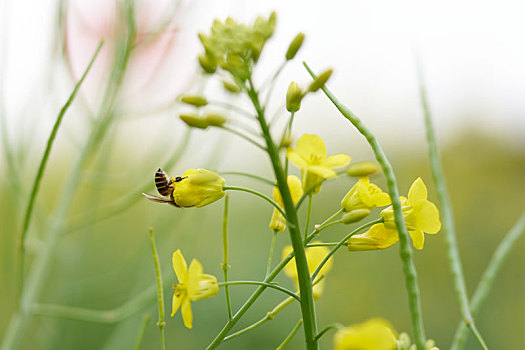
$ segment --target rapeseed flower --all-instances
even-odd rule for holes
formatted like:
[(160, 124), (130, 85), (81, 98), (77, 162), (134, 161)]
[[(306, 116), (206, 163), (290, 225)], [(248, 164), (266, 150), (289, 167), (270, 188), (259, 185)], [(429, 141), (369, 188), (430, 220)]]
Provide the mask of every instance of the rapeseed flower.
[(191, 308), (191, 301), (195, 301), (214, 296), (218, 293), (219, 289), (216, 277), (208, 274), (204, 274), (202, 264), (196, 259), (192, 260), (188, 269), (186, 262), (179, 248), (178, 250), (173, 253), (172, 261), (174, 270), (179, 283), (173, 285), (174, 291), (172, 302), (172, 309), (171, 316), (173, 317), (180, 306), (184, 324), (186, 327), (191, 329), (193, 324), (193, 314)]
[(344, 166), (350, 162), (350, 156), (343, 154), (332, 155), (327, 157), (327, 153), (325, 143), (319, 136), (311, 134), (303, 134), (296, 144), (297, 149), (287, 148), (287, 157), (293, 164), (302, 169), (302, 182), (304, 192), (319, 193), (322, 181), (329, 178), (336, 177), (337, 173), (332, 169)]
[(183, 175), (181, 180), (176, 182), (172, 178), (172, 182), (174, 186), (173, 197), (174, 202), (177, 206), (184, 207), (201, 207), (212, 203), (222, 198), (225, 194), (223, 187), (225, 184), (225, 180), (216, 173), (205, 169), (188, 169)]
[[(301, 182), (299, 178), (293, 175), (287, 176), (287, 182), (291, 195), (294, 204), (296, 204), (302, 196), (303, 192)], [(282, 214), (275, 208), (274, 208), (273, 212), (269, 226), (271, 230), (279, 232), (283, 232), (286, 227), (286, 221)], [(278, 187), (274, 185), (273, 194), (273, 199), (282, 209), (284, 206), (281, 195)]]
[(379, 207), (391, 204), (390, 198), (388, 194), (383, 192), (378, 186), (370, 182), (369, 176), (361, 176), (354, 186), (350, 189), (341, 202), (341, 205), (347, 213), (357, 209), (365, 209), (370, 210)]
[(392, 350), (397, 349), (396, 333), (392, 326), (387, 320), (380, 318), (372, 318), (360, 324), (352, 325), (339, 330), (334, 334), (334, 350)]

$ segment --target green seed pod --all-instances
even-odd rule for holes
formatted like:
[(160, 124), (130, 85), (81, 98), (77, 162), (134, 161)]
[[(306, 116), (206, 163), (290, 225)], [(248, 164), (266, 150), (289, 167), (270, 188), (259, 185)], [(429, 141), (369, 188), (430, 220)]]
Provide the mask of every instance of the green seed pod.
[(292, 41), (289, 46), (285, 56), (286, 60), (290, 60), (294, 58), (301, 47), (303, 43), (305, 37), (304, 33), (300, 33), (296, 35), (296, 36)]
[(370, 210), (366, 209), (356, 209), (343, 215), (342, 220), (344, 224), (349, 224), (357, 222), (361, 220), (370, 214)]
[(201, 107), (207, 105), (208, 103), (207, 99), (204, 97), (196, 95), (186, 95), (181, 97), (181, 102), (197, 107)]
[(179, 115), (179, 118), (190, 127), (193, 127), (201, 129), (206, 129), (209, 125), (207, 120), (198, 116), (199, 115), (193, 114), (183, 114)]
[(296, 82), (291, 82), (287, 90), (286, 97), (286, 109), (290, 112), (296, 112), (300, 109), (301, 105), (302, 98), (304, 97), (304, 94)]
[(198, 57), (199, 63), (200, 65), (206, 73), (211, 74), (215, 73), (217, 68), (217, 67), (216, 63), (212, 62), (212, 60), (206, 55), (202, 55)]
[(215, 113), (210, 113), (205, 116), (205, 120), (206, 120), (209, 126), (217, 126), (219, 127), (223, 125), (227, 120), (225, 117), (219, 114)]
[(228, 91), (232, 93), (238, 93), (240, 92), (240, 88), (236, 85), (227, 81), (223, 81), (223, 87)]
[(332, 69), (329, 69), (319, 75), (310, 85), (308, 89), (308, 91), (312, 92), (316, 92), (317, 91), (321, 88), (323, 87), (330, 77), (333, 71)]
[(378, 171), (379, 168), (377, 164), (373, 162), (367, 161), (362, 161), (360, 162), (352, 163), (347, 167), (346, 172), (347, 175), (352, 176), (358, 177), (361, 176), (366, 176), (374, 173)]

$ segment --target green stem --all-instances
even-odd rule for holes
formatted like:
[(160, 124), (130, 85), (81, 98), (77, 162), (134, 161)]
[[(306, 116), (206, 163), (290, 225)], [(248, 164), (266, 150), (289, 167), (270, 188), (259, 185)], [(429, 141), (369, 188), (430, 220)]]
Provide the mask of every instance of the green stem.
[[(229, 195), (225, 195), (223, 220), (222, 231), (223, 255), (223, 260), (222, 267), (224, 275), (224, 282), (228, 282), (228, 269), (231, 267), (228, 263), (228, 217), (229, 199)], [(232, 317), (231, 304), (229, 290), (229, 286), (225, 285), (225, 292), (227, 308), (228, 318), (230, 321)]]
[[(284, 140), (285, 137), (291, 137), (291, 134), (292, 128), (295, 112), (291, 112), (290, 115), (289, 120), (287, 124), (287, 126), (281, 138), (281, 140)], [(284, 171), (286, 176), (288, 175), (289, 161), (285, 152), (284, 163)]]
[(265, 200), (271, 204), (286, 218), (287, 216), (285, 212), (283, 210), (274, 200), (267, 196), (257, 191), (250, 189), (242, 187), (236, 186), (223, 186), (223, 191), (233, 190), (245, 192), (253, 194)]
[[(507, 257), (517, 241), (525, 231), (525, 212), (502, 240), (493, 254), (481, 278), (471, 299), (470, 306), (473, 317), (477, 315), (481, 306), (485, 301), (494, 283), (496, 277), (500, 271)], [(468, 326), (464, 320), (458, 325), (451, 348), (453, 350), (460, 350), (464, 348), (468, 335)]]
[(270, 248), (270, 250), (267, 262), (267, 267), (265, 276), (268, 276), (271, 270), (272, 260), (276, 239), (278, 232), (277, 230), (274, 230)]
[[(460, 306), (461, 313), (463, 318), (467, 324), (472, 324), (474, 321), (471, 314), (465, 280), (457, 242), (453, 213), (450, 199), (447, 188), (442, 166), (440, 160), (435, 134), (422, 71), (418, 65), (419, 88), (420, 98), (424, 116), (424, 120), (426, 131), (426, 137), (428, 148), (428, 152), (434, 184), (436, 188), (439, 204), (441, 211), (443, 226), (447, 248), (449, 267), (453, 280), (455, 293)], [(485, 342), (480, 337), (480, 345)]]
[(338, 323), (334, 323), (332, 324), (331, 324), (326, 327), (316, 335), (316, 339), (320, 339), (324, 334), (330, 330), (335, 329), (342, 329), (344, 326), (342, 324)]
[(264, 151), (266, 151), (266, 149), (263, 145), (259, 144), (256, 140), (254, 140), (248, 136), (236, 130), (229, 127), (223, 125), (220, 128), (231, 133), (240, 137), (244, 139), (260, 149)]
[(298, 281), (301, 298), (301, 311), (304, 322), (304, 331), (306, 346), (306, 350), (318, 350), (318, 343), (313, 339), (317, 331), (312, 285), (309, 273), (303, 240), (300, 231), (299, 223), (296, 209), (291, 196), (287, 181), (279, 156), (279, 151), (272, 139), (269, 128), (266, 122), (264, 111), (264, 106), (260, 105), (258, 94), (255, 89), (252, 81), (249, 79), (249, 88), (246, 90), (258, 115), (258, 119), (264, 139), (265, 139), (267, 152), (271, 161), (278, 187), (283, 201), (290, 238), (294, 253), (298, 277)]
[(311, 215), (312, 203), (312, 195), (311, 193), (308, 197), (307, 215), (306, 219), (305, 230), (305, 239), (309, 229)]
[(58, 115), (47, 141), (46, 147), (38, 168), (36, 176), (34, 181), (25, 213), (22, 229), (20, 236), (18, 251), (19, 259), (18, 265), (19, 273), (19, 286), (17, 294), (19, 299), (23, 288), (24, 280), (25, 250), (25, 243), (31, 220), (31, 216), (37, 194), (39, 190), (40, 184), (44, 174), (53, 144), (63, 119), (67, 111), (75, 98), (80, 87), (84, 81), (100, 51), (103, 45), (102, 40), (97, 47), (88, 65), (80, 79), (75, 86), (66, 102), (61, 109)]
[[(348, 119), (360, 133), (364, 136), (371, 147), (377, 160), (380, 165), (387, 180), (388, 192), (391, 198), (396, 226), (398, 230), (400, 245), (400, 254), (403, 264), (403, 269), (408, 296), (409, 307), (416, 346), (418, 350), (425, 350), (426, 339), (422, 314), (420, 293), (417, 280), (417, 273), (414, 262), (412, 249), (410, 244), (410, 240), (402, 212), (396, 178), (392, 167), (380, 145), (375, 137), (356, 115), (345, 106), (323, 85), (322, 90), (328, 98), (346, 119)], [(314, 80), (317, 77), (305, 62), (304, 65)]]
[(164, 328), (166, 324), (164, 320), (164, 311), (165, 313), (164, 300), (163, 290), (162, 275), (159, 260), (154, 238), (153, 228), (149, 229), (151, 245), (155, 268), (156, 279), (157, 289), (158, 311), (158, 315), (159, 319), (157, 323), (160, 333), (161, 345), (161, 349), (165, 350), (165, 345)]
[(322, 268), (330, 258), (337, 250), (347, 242), (347, 240), (355, 234), (364, 229), (372, 226), (378, 223), (380, 223), (384, 221), (385, 220), (381, 218), (376, 220), (375, 220), (364, 225), (356, 229), (348, 234), (335, 245), (330, 251), (323, 259), (314, 272), (311, 277), (312, 281), (315, 280), (316, 277), (321, 270)]
[(220, 287), (224, 286), (225, 288), (230, 285), (259, 285), (278, 290), (290, 296), (299, 301), (301, 301), (301, 299), (298, 295), (291, 291), (274, 283), (270, 283), (265, 281), (231, 281), (227, 282), (219, 282), (218, 285)]
[(270, 81), (262, 84), (261, 89), (265, 88), (267, 84), (269, 85), (269, 89), (266, 95), (265, 102), (264, 106), (265, 105), (266, 107), (269, 103), (270, 99), (275, 86), (275, 83), (280, 74), (285, 67), (288, 61), (286, 59), (285, 61), (281, 63), (281, 64), (273, 75)]
[(272, 181), (268, 179), (255, 175), (249, 173), (233, 171), (227, 171), (225, 172), (219, 172), (220, 175), (237, 175), (252, 178), (261, 182), (268, 184), (272, 186), (275, 186), (275, 183)]
[[(287, 344), (291, 341), (299, 329), (303, 322), (303, 321), (301, 318), (289, 334), (284, 340), (276, 349), (276, 350), (280, 350), (284, 349)], [(314, 340), (318, 340), (316, 339), (314, 338)]]
[(151, 317), (150, 313), (145, 313), (147, 314), (144, 314), (143, 320), (133, 348), (133, 350), (140, 350), (141, 345), (143, 340), (146, 329)]

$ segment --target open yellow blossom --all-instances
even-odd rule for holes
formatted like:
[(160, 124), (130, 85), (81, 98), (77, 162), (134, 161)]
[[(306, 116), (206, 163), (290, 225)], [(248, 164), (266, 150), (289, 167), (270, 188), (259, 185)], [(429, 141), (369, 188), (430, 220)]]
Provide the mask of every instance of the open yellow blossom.
[(188, 328), (192, 329), (193, 319), (193, 315), (190, 302), (214, 296), (218, 293), (219, 289), (216, 277), (203, 273), (203, 268), (200, 262), (195, 259), (192, 260), (188, 269), (186, 262), (179, 248), (178, 250), (173, 253), (172, 261), (174, 270), (179, 283), (173, 285), (174, 291), (172, 302), (172, 309), (171, 316), (173, 317), (180, 306), (184, 324)]
[[(441, 225), (439, 218), (439, 212), (436, 206), (431, 202), (427, 200), (427, 189), (421, 178), (417, 178), (409, 189), (408, 198), (404, 197), (400, 197), (403, 214), (407, 229), (412, 239), (415, 249), (423, 249), (424, 243), (424, 233), (434, 234), (439, 232)], [(365, 250), (384, 249), (394, 244), (399, 240), (394, 218), (393, 208), (391, 206), (381, 211), (381, 216), (385, 222), (371, 226), (370, 230), (362, 234), (351, 237), (348, 242), (348, 246), (349, 250)]]
[[(303, 192), (301, 182), (299, 178), (293, 175), (287, 176), (287, 182), (291, 195), (294, 204), (296, 204), (302, 196)], [(286, 225), (286, 221), (282, 214), (275, 208), (274, 208), (273, 212), (269, 226), (271, 230), (279, 232), (284, 232)], [(281, 195), (278, 187), (274, 185), (273, 194), (273, 199), (282, 209), (284, 206)]]
[(305, 134), (301, 136), (296, 145), (297, 149), (287, 148), (287, 157), (293, 164), (302, 169), (302, 180), (304, 193), (312, 190), (312, 193), (319, 193), (323, 180), (337, 176), (333, 168), (343, 167), (350, 162), (350, 156), (343, 154), (338, 154), (327, 157), (327, 153), (325, 143), (319, 136), (311, 134)]
[(369, 176), (361, 176), (357, 182), (345, 196), (341, 202), (341, 205), (347, 213), (357, 209), (366, 209), (370, 210), (374, 208), (391, 204), (390, 198), (388, 194), (383, 192), (378, 186), (370, 182)]
[[(314, 272), (325, 257), (331, 250), (324, 246), (307, 247), (306, 249), (306, 253), (308, 268), (310, 275)], [(284, 268), (285, 274), (293, 280), (297, 289), (298, 289), (298, 276), (294, 257)], [(324, 289), (324, 279), (313, 286), (313, 295), (316, 300), (321, 296)], [(321, 269), (318, 276), (325, 275), (331, 270), (333, 263), (332, 258), (330, 258)], [(284, 247), (282, 254), (283, 258), (293, 251), (292, 245), (288, 246)], [(316, 241), (312, 243), (320, 243), (322, 242)]]
[(222, 198), (225, 194), (223, 187), (225, 184), (225, 180), (215, 172), (204, 169), (188, 169), (183, 175), (181, 181), (175, 182), (172, 178), (172, 182), (174, 185), (173, 198), (175, 205), (182, 207), (201, 207), (214, 202)]
[(372, 318), (360, 324), (352, 325), (339, 330), (334, 334), (334, 350), (392, 350), (397, 349), (396, 333), (392, 326), (387, 320), (380, 318)]

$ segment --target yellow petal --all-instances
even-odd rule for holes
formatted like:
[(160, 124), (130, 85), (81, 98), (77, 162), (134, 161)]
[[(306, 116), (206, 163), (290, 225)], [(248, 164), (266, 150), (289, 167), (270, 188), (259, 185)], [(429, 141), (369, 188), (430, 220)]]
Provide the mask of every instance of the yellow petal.
[(273, 231), (282, 232), (285, 230), (286, 226), (286, 221), (285, 219), (279, 211), (278, 212), (276, 208), (274, 208), (269, 226), (269, 228)]
[(398, 235), (397, 230), (387, 228), (383, 223), (373, 225), (367, 232), (361, 234), (352, 236), (348, 241), (348, 249), (351, 251), (361, 251), (372, 250), (385, 249), (397, 243), (399, 239)]
[(181, 309), (183, 320), (185, 326), (190, 329), (192, 328), (193, 320), (193, 315), (189, 298), (185, 298), (182, 304)]
[(188, 272), (187, 289), (187, 294), (190, 299), (192, 296), (198, 292), (199, 282), (203, 273), (203, 268), (201, 263), (197, 259), (193, 259), (190, 264)]
[[(323, 260), (330, 251), (329, 247), (320, 246), (316, 247), (309, 247), (306, 249), (306, 253), (308, 268), (311, 275), (314, 272)], [(333, 264), (333, 260), (334, 259), (330, 258), (321, 269), (319, 275), (326, 275), (331, 269)], [(323, 243), (319, 241), (315, 241), (311, 243)]]
[(185, 260), (179, 248), (178, 250), (173, 253), (172, 260), (173, 267), (178, 280), (180, 284), (186, 284), (187, 282), (187, 265)]
[(324, 142), (319, 136), (312, 134), (304, 134), (299, 139), (296, 146), (299, 153), (304, 159), (311, 159), (311, 156), (314, 156), (315, 158), (324, 159), (326, 158), (326, 147)]
[(288, 147), (287, 152), (287, 157), (289, 161), (297, 167), (301, 169), (306, 168), (309, 164), (309, 162), (296, 150)]
[(177, 293), (175, 292), (172, 299), (172, 308), (171, 317), (173, 317), (176, 313), (180, 306), (184, 298), (185, 294), (181, 293)]
[(441, 224), (439, 218), (439, 212), (436, 206), (432, 202), (428, 201), (424, 201), (415, 207), (416, 223), (416, 227), (426, 233), (433, 234), (438, 233), (441, 228)]
[[(293, 257), (284, 268), (284, 271), (287, 276), (293, 279), (297, 279), (297, 272), (296, 267), (295, 260)], [(284, 258), (290, 253), (293, 251), (293, 247), (290, 245), (283, 247), (282, 256), (282, 258)]]
[(334, 170), (329, 167), (324, 166), (320, 165), (311, 165), (305, 168), (308, 172), (309, 172), (324, 178), (325, 179), (332, 178), (337, 176), (337, 174)]
[(323, 164), (329, 167), (336, 168), (342, 167), (349, 163), (351, 159), (349, 155), (343, 154), (335, 154), (337, 155), (332, 155), (327, 158)]
[(363, 323), (349, 326), (337, 331), (334, 337), (335, 350), (392, 350), (397, 349), (396, 333), (391, 324), (386, 320), (378, 318), (373, 318)]
[(414, 247), (419, 250), (423, 249), (424, 243), (424, 235), (422, 231), (418, 229), (411, 231), (409, 231), (409, 233), (412, 239)]
[[(302, 186), (301, 181), (297, 176), (291, 175), (287, 177), (287, 182), (291, 195), (294, 204), (298, 204), (297, 203), (303, 195), (303, 190)], [(282, 207), (282, 202), (278, 204)]]
[(411, 205), (414, 205), (421, 201), (423, 201), (427, 199), (427, 189), (425, 185), (420, 177), (418, 177), (413, 183), (410, 188), (408, 194), (408, 200)]

